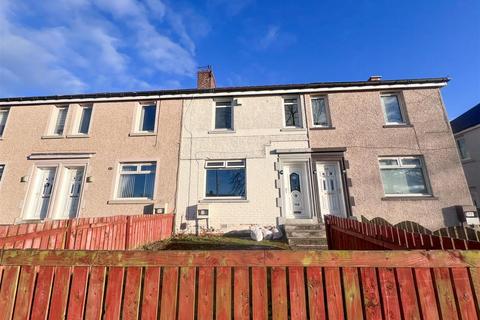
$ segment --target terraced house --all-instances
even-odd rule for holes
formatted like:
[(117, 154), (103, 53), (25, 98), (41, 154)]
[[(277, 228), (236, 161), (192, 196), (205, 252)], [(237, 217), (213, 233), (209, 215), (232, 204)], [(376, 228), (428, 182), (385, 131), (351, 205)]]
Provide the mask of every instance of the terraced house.
[(0, 167), (3, 172), (0, 187), (0, 223), (20, 222), (32, 219), (57, 219), (81, 216), (176, 212), (176, 230), (188, 232), (203, 230), (227, 231), (247, 228), (252, 225), (270, 226), (296, 223), (319, 224), (324, 215), (382, 217), (393, 223), (410, 220), (432, 229), (458, 224), (455, 206), (472, 204), (440, 92), (449, 80), (445, 78), (401, 80), (385, 80), (373, 76), (368, 81), (317, 83), (224, 88), (216, 87), (213, 71), (206, 69), (198, 72), (198, 88), (194, 89), (1, 99), (0, 124)]

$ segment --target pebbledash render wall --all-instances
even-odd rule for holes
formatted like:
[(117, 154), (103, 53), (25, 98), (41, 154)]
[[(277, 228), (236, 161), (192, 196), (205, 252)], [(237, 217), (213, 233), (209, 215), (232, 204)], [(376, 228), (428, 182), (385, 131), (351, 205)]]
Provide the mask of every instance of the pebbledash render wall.
[[(68, 135), (72, 128), (74, 111), (79, 105), (73, 101), (60, 104), (70, 106), (65, 129), (67, 137), (52, 139), (45, 138), (47, 127), (52, 115), (53, 105), (42, 104), (37, 100), (36, 104), (24, 105), (9, 105), (9, 114), (5, 130), (0, 143), (0, 163), (6, 165), (0, 186), (0, 223), (12, 223), (21, 221), (28, 188), (31, 183), (35, 166), (42, 163), (71, 162), (87, 164), (85, 177), (90, 177), (91, 182), (85, 181), (78, 216), (84, 217), (138, 214), (151, 212), (154, 204), (168, 203), (168, 212), (175, 211), (175, 205), (182, 104), (181, 100), (167, 100), (157, 101), (157, 132), (149, 135), (132, 135), (135, 114), (138, 110), (139, 102), (132, 97), (132, 101), (93, 102), (93, 111), (88, 137), (76, 137)], [(155, 161), (157, 166), (153, 200), (131, 201), (113, 201), (119, 163), (126, 161)], [(82, 154), (90, 154), (90, 158), (76, 160), (62, 159), (62, 154), (68, 157), (75, 153)], [(29, 160), (32, 154), (43, 155), (44, 160)], [(48, 159), (50, 154), (57, 158), (60, 153), (60, 159)]]
[[(317, 130), (312, 127), (312, 116), (309, 95), (305, 97), (308, 122), (310, 147), (315, 148), (342, 147), (346, 148), (344, 158), (348, 164), (346, 170), (352, 215), (358, 217), (364, 216), (368, 218), (381, 217), (394, 224), (406, 220), (414, 221), (432, 230), (456, 224), (457, 220), (453, 205), (472, 205), (454, 140), (446, 114), (439, 88), (412, 89), (394, 90), (403, 102), (408, 120), (408, 126), (386, 127), (380, 97), (384, 91), (338, 92), (326, 95), (331, 114), (332, 130)], [(398, 197), (385, 197), (381, 179), (378, 158), (382, 156), (423, 156), (432, 194), (432, 198)]]
[[(281, 209), (276, 205), (279, 192), (275, 185), (279, 173), (274, 169), (277, 156), (273, 151), (277, 149), (292, 148), (308, 148), (307, 131), (305, 127), (298, 130), (283, 130), (283, 95), (274, 95), (230, 97), (234, 100), (233, 113), (233, 131), (215, 131), (213, 127), (215, 102), (220, 97), (184, 99), (182, 137), (180, 157), (176, 222), (177, 230), (187, 232), (207, 229), (225, 232), (230, 230), (247, 229), (251, 225), (273, 226), (277, 225)], [(205, 160), (238, 160), (246, 160), (246, 199), (209, 199), (205, 197), (206, 180)], [(209, 206), (209, 214), (208, 225), (206, 220), (196, 220), (196, 213), (198, 204)]]

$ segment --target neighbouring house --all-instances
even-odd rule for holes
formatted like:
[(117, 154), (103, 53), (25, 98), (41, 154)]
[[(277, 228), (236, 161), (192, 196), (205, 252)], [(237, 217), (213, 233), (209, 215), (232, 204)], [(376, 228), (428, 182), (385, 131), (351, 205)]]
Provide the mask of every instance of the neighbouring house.
[(459, 156), (461, 160), (467, 181), (471, 196), (477, 208), (480, 208), (480, 103), (450, 122), (456, 140)]
[(439, 90), (449, 81), (445, 78), (396, 80), (385, 80), (373, 76), (367, 81), (317, 83), (217, 88), (213, 71), (209, 68), (198, 71), (198, 88), (190, 89), (0, 99), (0, 223), (20, 222), (33, 219), (53, 219), (102, 215), (176, 212), (176, 230), (187, 232), (202, 230), (228, 231), (248, 228), (252, 225), (272, 226), (293, 223), (319, 224), (325, 214), (371, 218), (382, 217), (393, 223), (411, 219), (431, 229), (458, 224), (454, 206), (472, 204)]
[(140, 95), (136, 93), (101, 94), (0, 99), (0, 224), (37, 220), (98, 216), (152, 213), (154, 209), (171, 211), (175, 209), (176, 187), (182, 104), (182, 100), (159, 100), (147, 93)]

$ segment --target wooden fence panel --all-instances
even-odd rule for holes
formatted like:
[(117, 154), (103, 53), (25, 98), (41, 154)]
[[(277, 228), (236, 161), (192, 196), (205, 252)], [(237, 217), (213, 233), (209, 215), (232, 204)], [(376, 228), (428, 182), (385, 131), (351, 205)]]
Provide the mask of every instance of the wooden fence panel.
[(173, 214), (159, 215), (117, 216), (108, 217), (82, 218), (69, 220), (49, 221), (42, 223), (35, 223), (15, 225), (0, 225), (0, 249), (60, 249), (83, 250), (117, 250), (134, 249), (151, 242), (167, 239), (172, 235), (174, 218)]
[(446, 250), (476, 250), (480, 249), (480, 242), (469, 240), (469, 241), (434, 235), (429, 235), (407, 231), (396, 227), (384, 225), (377, 225), (372, 223), (362, 222), (336, 216), (325, 216), (326, 231), (329, 249), (338, 250), (391, 250), (414, 249), (435, 250), (439, 249)]
[(0, 253), (0, 267), (4, 274), (0, 278), (0, 318), (79, 319), (83, 318), (130, 319), (166, 319), (378, 319), (478, 319), (480, 314), (478, 309), (480, 252), (468, 251), (372, 251), (284, 252), (274, 251), (158, 252), (131, 251), (117, 252), (93, 251), (67, 251), (5, 250)]

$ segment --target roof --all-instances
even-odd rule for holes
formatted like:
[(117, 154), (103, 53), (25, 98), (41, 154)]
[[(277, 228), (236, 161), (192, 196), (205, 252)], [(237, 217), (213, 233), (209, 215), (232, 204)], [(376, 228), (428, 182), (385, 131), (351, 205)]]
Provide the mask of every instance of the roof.
[(464, 130), (475, 126), (480, 124), (480, 103), (475, 106), (450, 122), (453, 132), (453, 133), (457, 133)]
[(166, 90), (144, 91), (118, 92), (112, 92), (66, 95), (35, 96), (27, 97), (22, 97), (0, 98), (0, 102), (28, 101), (45, 100), (78, 99), (111, 98), (122, 97), (148, 96), (153, 95), (175, 95), (201, 93), (226, 93), (234, 91), (251, 91), (274, 90), (305, 89), (343, 87), (371, 86), (390, 85), (425, 84), (441, 84), (449, 81), (451, 79), (443, 77), (444, 78), (432, 78), (412, 79), (390, 80), (368, 81), (334, 82), (323, 82), (296, 84), (286, 84), (274, 85), (252, 86), (226, 87), (220, 87), (209, 89), (180, 89)]

